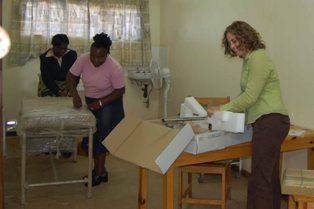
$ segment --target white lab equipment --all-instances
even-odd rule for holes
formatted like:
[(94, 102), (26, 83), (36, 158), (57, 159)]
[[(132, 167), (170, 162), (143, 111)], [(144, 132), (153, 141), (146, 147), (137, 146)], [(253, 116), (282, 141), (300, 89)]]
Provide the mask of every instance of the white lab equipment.
[(215, 112), (211, 118), (208, 118), (208, 121), (211, 125), (212, 123), (211, 128), (213, 130), (219, 130), (237, 133), (242, 133), (244, 132), (245, 120), (245, 114), (243, 113), (235, 113), (228, 111), (217, 111), (219, 112)]
[(244, 131), (245, 119), (245, 114), (243, 113), (235, 113), (228, 111), (219, 111), (215, 112), (211, 118), (207, 117), (207, 113), (205, 109), (199, 103), (194, 97), (190, 96), (185, 98), (184, 103), (181, 104), (180, 113), (180, 118), (184, 119), (195, 118), (199, 118), (198, 124), (202, 127), (208, 128), (208, 125), (211, 124), (211, 129), (214, 130), (226, 131), (236, 133), (243, 133)]
[[(249, 127), (244, 127), (245, 115), (241, 113), (236, 113), (224, 111), (220, 111), (215, 113), (211, 118), (207, 117), (207, 113), (194, 97), (187, 97), (184, 102), (181, 106), (180, 113), (180, 118), (188, 120), (193, 117), (194, 123), (198, 124), (201, 128), (208, 129), (211, 123), (211, 131), (209, 131), (195, 135), (192, 140), (186, 148), (185, 151), (194, 154), (198, 154), (214, 150), (218, 150), (233, 145), (245, 142), (251, 140), (252, 133), (252, 129)], [(238, 170), (237, 177), (241, 176), (242, 166), (242, 159), (236, 159), (229, 162), (232, 164), (236, 164), (238, 166)], [(201, 174), (199, 178), (198, 177), (199, 182), (203, 182), (203, 175)]]
[(197, 101), (194, 97), (186, 97), (184, 101), (185, 102), (181, 104), (180, 114), (180, 118), (197, 117), (205, 117), (207, 116), (207, 112), (206, 111)]
[[(180, 114), (180, 118), (166, 118), (162, 121), (168, 123), (179, 121), (189, 121), (193, 120), (195, 124), (199, 125), (201, 128), (208, 129), (211, 123), (211, 131), (207, 131), (199, 134), (195, 134), (194, 138), (187, 147), (185, 151), (193, 154), (197, 154), (213, 150), (222, 149), (229, 146), (245, 142), (251, 140), (252, 132), (251, 127), (245, 127), (245, 114), (241, 113), (235, 113), (227, 111), (219, 111), (215, 113), (211, 118), (208, 117), (205, 109), (199, 103), (194, 97), (187, 97), (181, 105)], [(237, 164), (239, 168), (238, 176), (242, 175), (241, 174), (242, 166), (242, 161), (241, 159), (231, 162), (231, 164)]]

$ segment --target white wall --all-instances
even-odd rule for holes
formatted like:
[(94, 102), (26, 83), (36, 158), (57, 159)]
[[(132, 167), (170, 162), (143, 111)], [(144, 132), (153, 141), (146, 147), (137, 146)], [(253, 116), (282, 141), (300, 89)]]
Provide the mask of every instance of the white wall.
[(222, 34), (226, 26), (236, 19), (248, 20), (254, 25), (263, 33), (267, 43), (271, 41), (271, 30), (268, 23), (272, 21), (272, 6), (269, 1), (255, 1), (247, 0), (229, 1), (225, 0), (209, 1), (199, 1), (179, 0), (167, 1), (162, 1), (161, 40), (161, 44), (169, 46), (169, 66), (172, 70), (173, 86), (177, 86), (173, 93), (171, 106), (174, 114), (184, 96), (190, 95), (201, 96), (208, 96), (229, 95), (233, 97), (239, 93), (239, 79), (241, 60), (237, 59), (225, 59), (221, 45)]
[[(276, 17), (273, 22), (274, 26), (273, 27), (274, 45), (273, 49), (274, 53), (274, 58), (281, 77), (281, 81), (284, 97), (288, 108), (290, 112), (290, 116), (292, 123), (309, 128), (314, 128), (314, 83), (312, 78), (314, 77), (314, 45), (312, 42), (314, 35), (314, 26), (309, 20), (314, 20), (314, 15), (313, 11), (314, 5), (314, 1), (302, 0), (298, 1), (288, 0), (281, 0), (279, 1), (275, 1), (274, 6), (276, 13)], [(284, 163), (285, 166), (306, 168), (307, 163), (306, 159), (308, 154), (304, 151), (296, 151), (285, 154)]]
[(274, 52), (274, 59), (280, 72), (284, 96), (291, 114), (291, 118), (294, 123), (310, 128), (314, 128), (314, 99), (313, 95), (314, 85), (313, 79), (314, 73), (314, 45), (312, 42), (314, 35), (314, 25), (309, 20), (314, 20), (314, 15), (313, 11), (314, 5), (314, 1), (302, 0), (298, 1), (288, 0), (280, 0), (275, 2), (276, 17), (273, 22), (274, 26), (273, 28), (274, 44), (273, 50)]

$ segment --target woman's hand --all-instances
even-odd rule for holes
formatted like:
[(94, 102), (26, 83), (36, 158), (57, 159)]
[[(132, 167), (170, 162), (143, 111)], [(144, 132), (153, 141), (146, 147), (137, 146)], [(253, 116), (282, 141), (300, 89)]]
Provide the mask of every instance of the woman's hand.
[(208, 106), (207, 113), (210, 118), (211, 116), (212, 118), (212, 116), (215, 112), (220, 111), (220, 106), (210, 106), (209, 108)]
[(74, 95), (76, 96), (73, 95), (72, 99), (73, 97), (73, 104), (75, 108), (79, 108), (82, 107), (82, 103), (81, 99), (79, 95)]
[(88, 104), (88, 108), (93, 111), (100, 109), (102, 106), (102, 102), (99, 100)]
[(59, 90), (58, 92), (59, 96), (64, 97), (68, 96), (68, 91), (64, 90)]

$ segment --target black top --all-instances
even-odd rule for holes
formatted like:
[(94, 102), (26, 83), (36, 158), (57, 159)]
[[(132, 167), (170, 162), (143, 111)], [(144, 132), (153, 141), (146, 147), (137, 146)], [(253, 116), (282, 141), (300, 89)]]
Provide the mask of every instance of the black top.
[(59, 88), (55, 81), (65, 81), (66, 79), (67, 74), (69, 70), (77, 58), (77, 52), (73, 50), (69, 50), (62, 58), (61, 66), (59, 65), (58, 60), (54, 57), (50, 56), (46, 57), (47, 54), (50, 49), (44, 53), (40, 55), (40, 67), (41, 75), (42, 79), (45, 84), (50, 90), (50, 91), (56, 95), (58, 95)]

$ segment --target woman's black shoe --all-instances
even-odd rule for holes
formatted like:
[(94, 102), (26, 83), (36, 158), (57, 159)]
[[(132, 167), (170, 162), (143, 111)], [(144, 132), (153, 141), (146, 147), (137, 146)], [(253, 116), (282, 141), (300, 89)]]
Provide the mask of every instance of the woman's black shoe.
[(108, 174), (104, 175), (106, 176), (94, 176), (94, 178), (92, 180), (92, 186), (96, 186), (103, 182), (108, 182)]
[[(102, 176), (97, 176), (94, 170), (92, 172), (92, 185), (93, 187), (98, 185), (103, 182), (105, 183), (108, 182), (108, 172), (104, 173), (106, 174)], [(85, 183), (86, 188), (88, 185), (88, 183)], [(87, 176), (84, 176), (83, 179), (87, 178)]]

